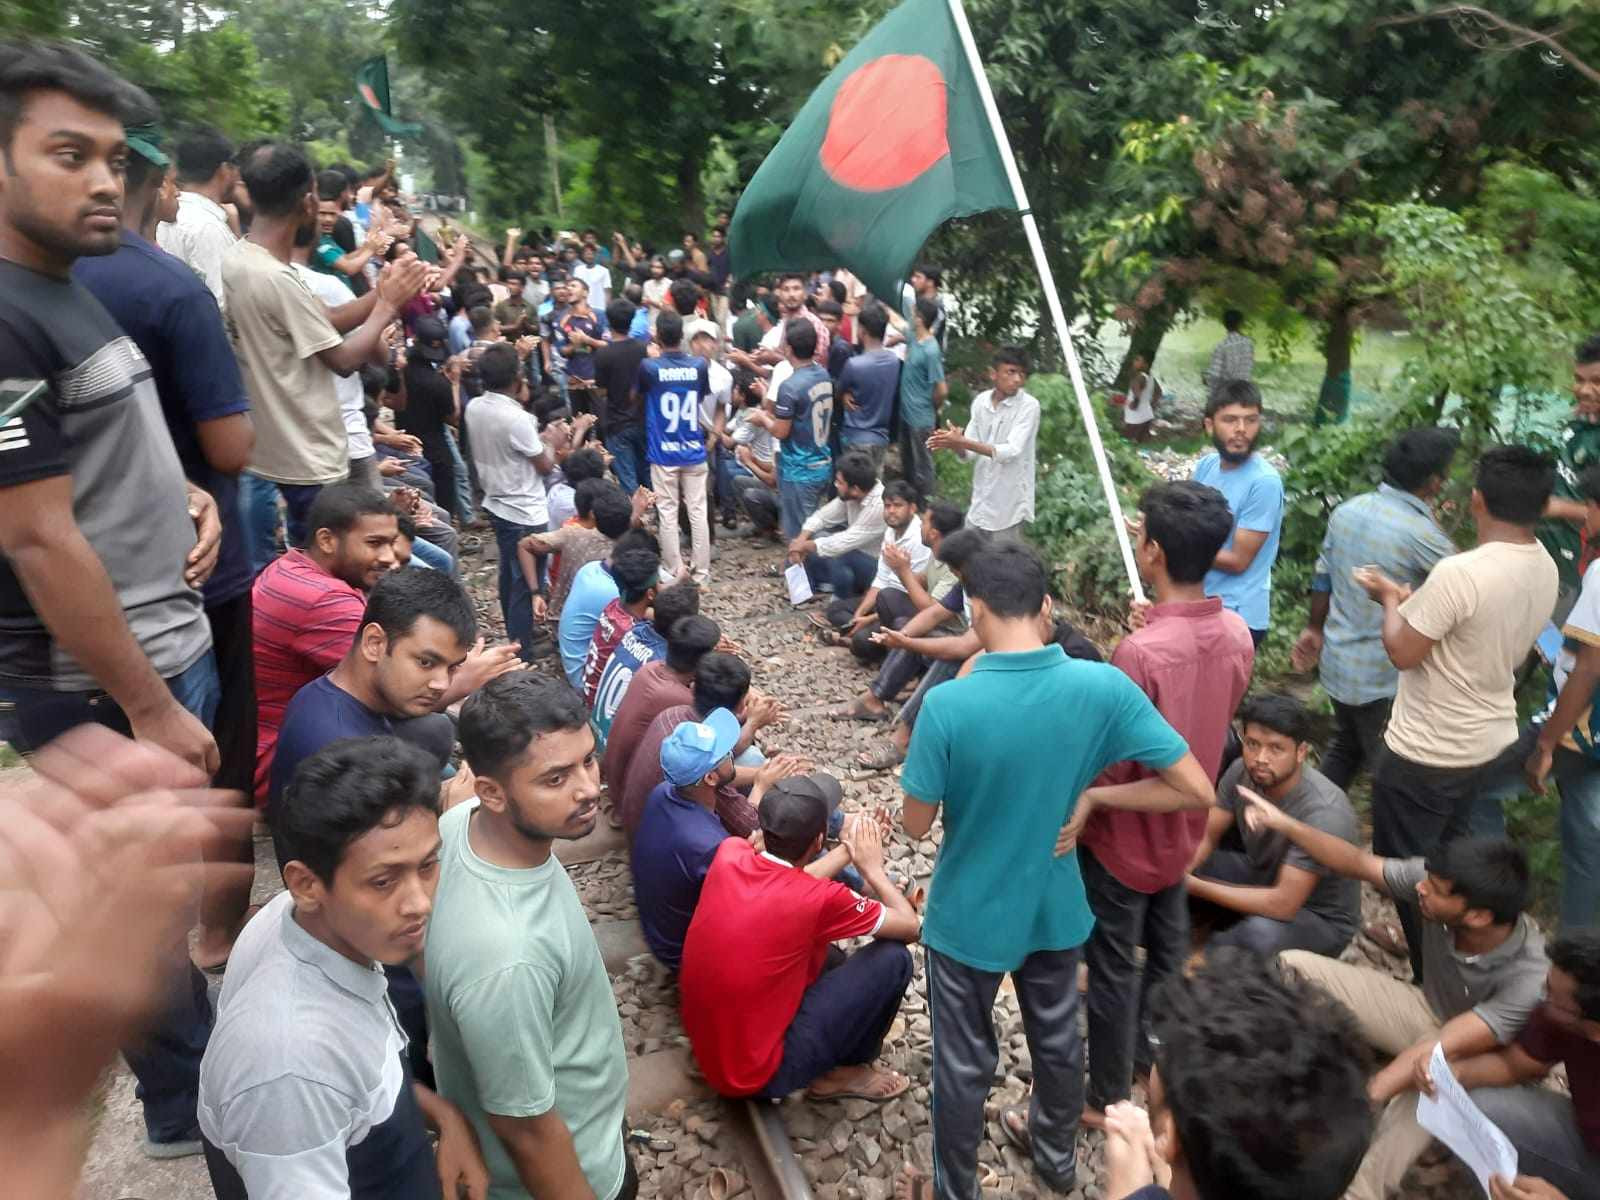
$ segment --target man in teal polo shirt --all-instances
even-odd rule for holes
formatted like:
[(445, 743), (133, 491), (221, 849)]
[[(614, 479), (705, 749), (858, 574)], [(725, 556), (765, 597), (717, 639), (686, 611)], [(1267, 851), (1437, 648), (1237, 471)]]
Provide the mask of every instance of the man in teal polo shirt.
[[(944, 835), (930, 889), (923, 933), (933, 1045), (934, 1180), (911, 1180), (911, 1199), (970, 1200), (976, 1195), (977, 1150), (984, 1123), (983, 1107), (999, 1057), (991, 1010), (1003, 974), (1012, 974), (1036, 1079), (1028, 1123), (1036, 1174), (1062, 1194), (1075, 1187), (1075, 1138), (1084, 1097), (1077, 980), (1080, 948), (1094, 925), (1073, 845), (1083, 823), (1096, 806), (1155, 812), (1210, 807), (1216, 799), (1207, 774), (1139, 687), (1114, 666), (1071, 659), (1040, 637), (1040, 615), (1048, 612), (1047, 572), (1035, 553), (1018, 543), (1001, 542), (977, 555), (963, 574), (973, 626), (985, 649), (970, 675), (928, 693), (915, 728), (903, 777), (905, 830), (914, 838), (926, 837), (936, 810), (943, 807)], [(1135, 761), (1159, 774), (1134, 784), (1087, 788), (1105, 767)]]

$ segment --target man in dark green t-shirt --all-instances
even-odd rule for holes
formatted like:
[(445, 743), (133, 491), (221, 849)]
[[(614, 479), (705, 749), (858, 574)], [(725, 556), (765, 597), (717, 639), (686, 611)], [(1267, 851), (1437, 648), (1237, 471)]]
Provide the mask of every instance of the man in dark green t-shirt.
[(1575, 410), (1561, 437), (1554, 491), (1536, 533), (1555, 561), (1560, 573), (1560, 588), (1554, 622), (1560, 626), (1577, 599), (1581, 582), (1583, 543), (1582, 531), (1586, 513), (1586, 505), (1578, 485), (1578, 478), (1586, 468), (1600, 462), (1600, 334), (1592, 335), (1576, 349), (1573, 390)]
[(762, 338), (775, 322), (775, 302), (769, 307), (769, 297), (760, 297), (735, 320), (731, 335), (734, 348), (746, 354), (753, 353), (760, 345)]

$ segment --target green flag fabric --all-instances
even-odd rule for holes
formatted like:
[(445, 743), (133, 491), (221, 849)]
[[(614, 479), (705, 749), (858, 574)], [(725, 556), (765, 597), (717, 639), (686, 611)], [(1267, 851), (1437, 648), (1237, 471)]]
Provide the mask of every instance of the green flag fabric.
[(420, 136), (423, 132), (423, 125), (397, 120), (392, 116), (386, 56), (379, 55), (362, 63), (356, 75), (356, 93), (383, 130), (392, 137), (411, 138)]
[(1017, 207), (947, 0), (908, 0), (890, 12), (838, 65), (809, 99), (747, 186), (734, 213), (729, 238), (733, 272), (741, 278), (776, 269), (823, 269), (843, 265), (860, 277), (876, 296), (892, 300), (926, 239), (947, 219), (993, 209)]

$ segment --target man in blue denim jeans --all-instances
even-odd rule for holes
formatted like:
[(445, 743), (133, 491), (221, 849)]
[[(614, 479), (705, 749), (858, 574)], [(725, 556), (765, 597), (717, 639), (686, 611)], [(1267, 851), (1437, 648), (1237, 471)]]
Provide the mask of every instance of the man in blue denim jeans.
[[(79, 723), (97, 722), (163, 746), (211, 775), (218, 768), (218, 748), (208, 728), (220, 695), (210, 636), (199, 589), (214, 568), (221, 529), (212, 497), (185, 480), (149, 369), (135, 345), (69, 272), (79, 256), (111, 254), (120, 243), (124, 164), (130, 150), (123, 122), (146, 122), (155, 109), (148, 99), (82, 53), (62, 46), (0, 43), (0, 78), (15, 81), (0, 92), (0, 106), (17, 113), (0, 144), (9, 168), (0, 208), (0, 410), (25, 402), (0, 428), (0, 737), (25, 754)], [(187, 987), (175, 970), (173, 1015), (129, 1060), (140, 1080), (151, 1154), (194, 1153), (197, 1070), (211, 1022), (203, 982), (175, 946), (173, 959), (188, 968)], [(60, 162), (62, 144), (72, 145), (76, 162), (69, 168)]]
[(782, 533), (790, 540), (800, 534), (803, 521), (815, 510), (833, 473), (829, 441), (834, 404), (833, 384), (825, 369), (812, 362), (817, 347), (817, 333), (807, 319), (796, 317), (785, 326), (787, 357), (793, 371), (778, 387), (773, 413), (752, 413), (752, 421), (767, 428), (779, 442), (779, 497)]

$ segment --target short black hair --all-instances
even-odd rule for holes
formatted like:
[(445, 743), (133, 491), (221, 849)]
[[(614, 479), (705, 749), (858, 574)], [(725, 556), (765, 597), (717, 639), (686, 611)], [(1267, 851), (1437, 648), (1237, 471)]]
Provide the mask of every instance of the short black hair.
[(848, 290), (843, 282), (838, 279), (830, 279), (826, 285), (833, 300), (843, 305), (848, 296)]
[(576, 515), (580, 518), (589, 518), (593, 516), (595, 500), (609, 488), (613, 486), (609, 480), (598, 478), (584, 478), (573, 489), (573, 502)]
[[(521, 372), (521, 364), (515, 348), (508, 343), (499, 342), (485, 348), (479, 355), (476, 362), (476, 369), (481, 383), (488, 392), (505, 393), (516, 385)], [(486, 313), (484, 308), (473, 309), (473, 314)]]
[(310, 161), (298, 146), (275, 140), (260, 146), (241, 163), (241, 176), (257, 213), (271, 217), (287, 217), (301, 206), (313, 183), (313, 173)]
[(326, 529), (338, 536), (351, 531), (362, 517), (371, 515), (392, 516), (396, 513), (384, 492), (359, 483), (345, 482), (323, 486), (307, 513), (306, 528), (313, 537), (318, 530)]
[(930, 502), (923, 508), (933, 528), (944, 538), (963, 528), (965, 521), (965, 512), (958, 506), (947, 501), (935, 500)]
[(743, 660), (729, 653), (714, 651), (703, 656), (696, 667), (693, 689), (693, 708), (702, 719), (720, 707), (735, 712), (748, 693), (752, 679), (750, 668)]
[(652, 626), (662, 635), (682, 618), (698, 615), (700, 611), (701, 593), (699, 586), (691, 579), (685, 579), (659, 591), (652, 603)]
[(699, 286), (689, 279), (678, 279), (669, 288), (669, 298), (673, 307), (680, 316), (687, 317), (693, 314), (698, 307), (700, 292)]
[(780, 285), (791, 278), (800, 281), (803, 285), (807, 283), (807, 276), (802, 272), (790, 270), (781, 272), (775, 277), (774, 286)]
[(831, 298), (826, 298), (817, 302), (816, 309), (819, 315), (842, 319), (844, 314), (842, 305), (837, 301)]
[(1028, 357), (1022, 348), (1015, 346), (1002, 346), (995, 351), (991, 360), (991, 366), (1011, 365), (1017, 367), (1025, 374), (1029, 373), (1030, 367)]
[(1137, 506), (1143, 516), (1145, 536), (1160, 546), (1165, 556), (1167, 569), (1174, 582), (1188, 584), (1201, 582), (1232, 531), (1233, 515), (1226, 499), (1217, 488), (1187, 480), (1154, 484), (1141, 495)]
[(1577, 346), (1574, 353), (1575, 361), (1578, 365), (1589, 365), (1600, 361), (1600, 331), (1589, 336)]
[(569, 454), (562, 464), (562, 471), (568, 483), (574, 485), (587, 480), (598, 480), (608, 478), (608, 471), (604, 457), (600, 451), (592, 447), (584, 447)]
[(384, 575), (371, 590), (361, 620), (361, 629), (375, 623), (382, 629), (392, 649), (395, 642), (410, 633), (421, 618), (426, 617), (442, 623), (452, 631), (463, 646), (472, 646), (477, 634), (475, 606), (461, 584), (450, 573), (434, 570), (394, 570)]
[(852, 450), (842, 454), (835, 467), (835, 472), (851, 487), (869, 491), (877, 484), (878, 475), (877, 470), (871, 458), (866, 453)]
[(177, 142), (174, 155), (177, 179), (181, 183), (203, 183), (211, 179), (222, 166), (234, 160), (237, 152), (234, 143), (216, 128), (209, 126), (198, 126), (184, 132)]
[(544, 734), (578, 729), (588, 724), (588, 713), (582, 697), (565, 679), (522, 670), (495, 677), (469, 696), (461, 710), (458, 733), (465, 761), (476, 774), (502, 779), (504, 771), (520, 762), (534, 739)]
[(1455, 431), (1437, 427), (1424, 427), (1405, 431), (1392, 441), (1386, 450), (1383, 462), (1384, 479), (1391, 485), (1407, 492), (1416, 492), (1434, 477), (1447, 475), (1460, 438)]
[(626, 552), (634, 548), (644, 548), (660, 556), (660, 544), (654, 534), (643, 528), (630, 528), (627, 532), (615, 539), (611, 557), (613, 562), (617, 554)]
[(914, 487), (905, 480), (901, 479), (891, 481), (884, 485), (882, 496), (884, 502), (895, 500), (909, 503), (915, 508), (920, 509), (921, 505), (920, 497)]
[(631, 502), (618, 485), (609, 480), (585, 481), (585, 486), (595, 483), (600, 489), (592, 499), (592, 511), (596, 530), (604, 536), (615, 541), (628, 532), (632, 526), (633, 512)]
[(467, 314), (470, 327), (473, 333), (484, 333), (492, 326), (494, 319), (492, 308), (490, 304), (491, 296), (485, 296), (482, 303), (476, 304), (469, 309)]
[(1205, 417), (1213, 417), (1222, 407), (1239, 406), (1261, 410), (1263, 406), (1263, 399), (1259, 389), (1251, 380), (1237, 379), (1230, 379), (1222, 382), (1209, 396), (1204, 412)]
[(0, 40), (0, 148), (9, 148), (21, 119), (28, 95), (36, 91), (55, 91), (65, 93), (80, 104), (126, 124), (132, 116), (156, 111), (155, 102), (145, 93), (82, 50), (66, 42), (25, 39)]
[(1231, 307), (1223, 312), (1222, 322), (1225, 329), (1229, 332), (1236, 332), (1241, 328), (1244, 321), (1244, 315), (1242, 311)]
[(1600, 1021), (1600, 929), (1584, 928), (1565, 931), (1547, 948), (1551, 965), (1572, 977), (1577, 986), (1577, 1001), (1584, 1020)]
[(618, 546), (611, 556), (612, 573), (617, 584), (622, 602), (626, 604), (638, 603), (656, 583), (659, 575), (660, 563), (660, 552), (641, 545)]
[(1042, 609), (1048, 590), (1048, 575), (1043, 563), (1033, 550), (1022, 543), (1003, 539), (991, 543), (973, 557), (962, 574), (965, 592), (972, 599), (981, 600), (996, 616), (1006, 619), (1036, 617)]
[(934, 300), (928, 297), (918, 297), (913, 305), (915, 314), (930, 331), (933, 327), (939, 315), (939, 306)]
[(1313, 738), (1314, 733), (1311, 713), (1300, 701), (1285, 693), (1260, 693), (1246, 698), (1239, 708), (1238, 715), (1241, 727), (1254, 724), (1290, 738), (1297, 743), (1309, 743)]
[(1213, 949), (1197, 970), (1172, 974), (1153, 991), (1151, 1009), (1155, 1062), (1180, 1145), (1198, 1194), (1208, 1200), (1338, 1200), (1357, 1171), (1372, 1137), (1373, 1115), (1366, 1088), (1369, 1063), (1350, 1012), (1318, 988), (1285, 974), (1275, 961), (1230, 948)]
[(396, 512), (398, 534), (413, 542), (418, 537), (418, 527), (414, 519), (404, 512)]
[(1469, 837), (1447, 842), (1425, 858), (1426, 871), (1451, 884), (1453, 894), (1465, 898), (1468, 908), (1489, 910), (1496, 924), (1506, 925), (1514, 923), (1527, 906), (1530, 886), (1530, 873), (1526, 855), (1516, 844), (1503, 837)]
[(887, 314), (882, 305), (875, 303), (871, 303), (864, 307), (857, 316), (857, 323), (861, 329), (875, 340), (882, 341), (886, 335), (888, 320)]
[(657, 340), (663, 347), (672, 348), (681, 345), (683, 333), (683, 319), (677, 312), (670, 309), (662, 309), (657, 316), (655, 330)]
[(342, 172), (330, 169), (317, 172), (315, 180), (319, 201), (336, 201), (348, 186), (348, 180)]
[(935, 556), (958, 575), (962, 575), (966, 567), (974, 558), (988, 547), (990, 540), (986, 532), (974, 526), (965, 526), (943, 537)]
[(612, 299), (607, 305), (605, 311), (606, 320), (610, 329), (624, 333), (629, 330), (636, 310), (636, 305), (623, 295)]
[[(698, 613), (681, 617), (665, 628), (667, 647), (665, 661), (668, 669), (681, 674), (694, 672), (703, 658), (714, 650), (721, 640), (720, 626), (710, 618)], [(658, 620), (658, 630), (662, 628)]]
[[(792, 791), (778, 787), (765, 794), (758, 809), (758, 820), (762, 826), (763, 842), (766, 851), (788, 862), (797, 863), (826, 828), (829, 814), (827, 804), (822, 796), (811, 791)], [(777, 834), (778, 829), (788, 830), (788, 836)]]
[(552, 266), (547, 270), (546, 274), (549, 282), (552, 284), (568, 281), (569, 277), (567, 271), (563, 268)]
[(1487, 451), (1479, 458), (1476, 485), (1491, 516), (1515, 525), (1532, 526), (1541, 519), (1557, 478), (1555, 460), (1548, 455), (1520, 445), (1501, 445)]
[(788, 320), (785, 325), (784, 336), (789, 349), (797, 358), (808, 359), (813, 357), (817, 348), (817, 332), (809, 321), (802, 317), (796, 317)]
[(437, 815), (439, 808), (439, 765), (433, 757), (420, 748), (390, 735), (340, 739), (323, 747), (299, 762), (287, 787), (272, 801), (267, 814), (280, 873), (290, 862), (301, 862), (320, 880), (330, 885), (350, 845), (373, 830), (396, 826), (417, 808)]

